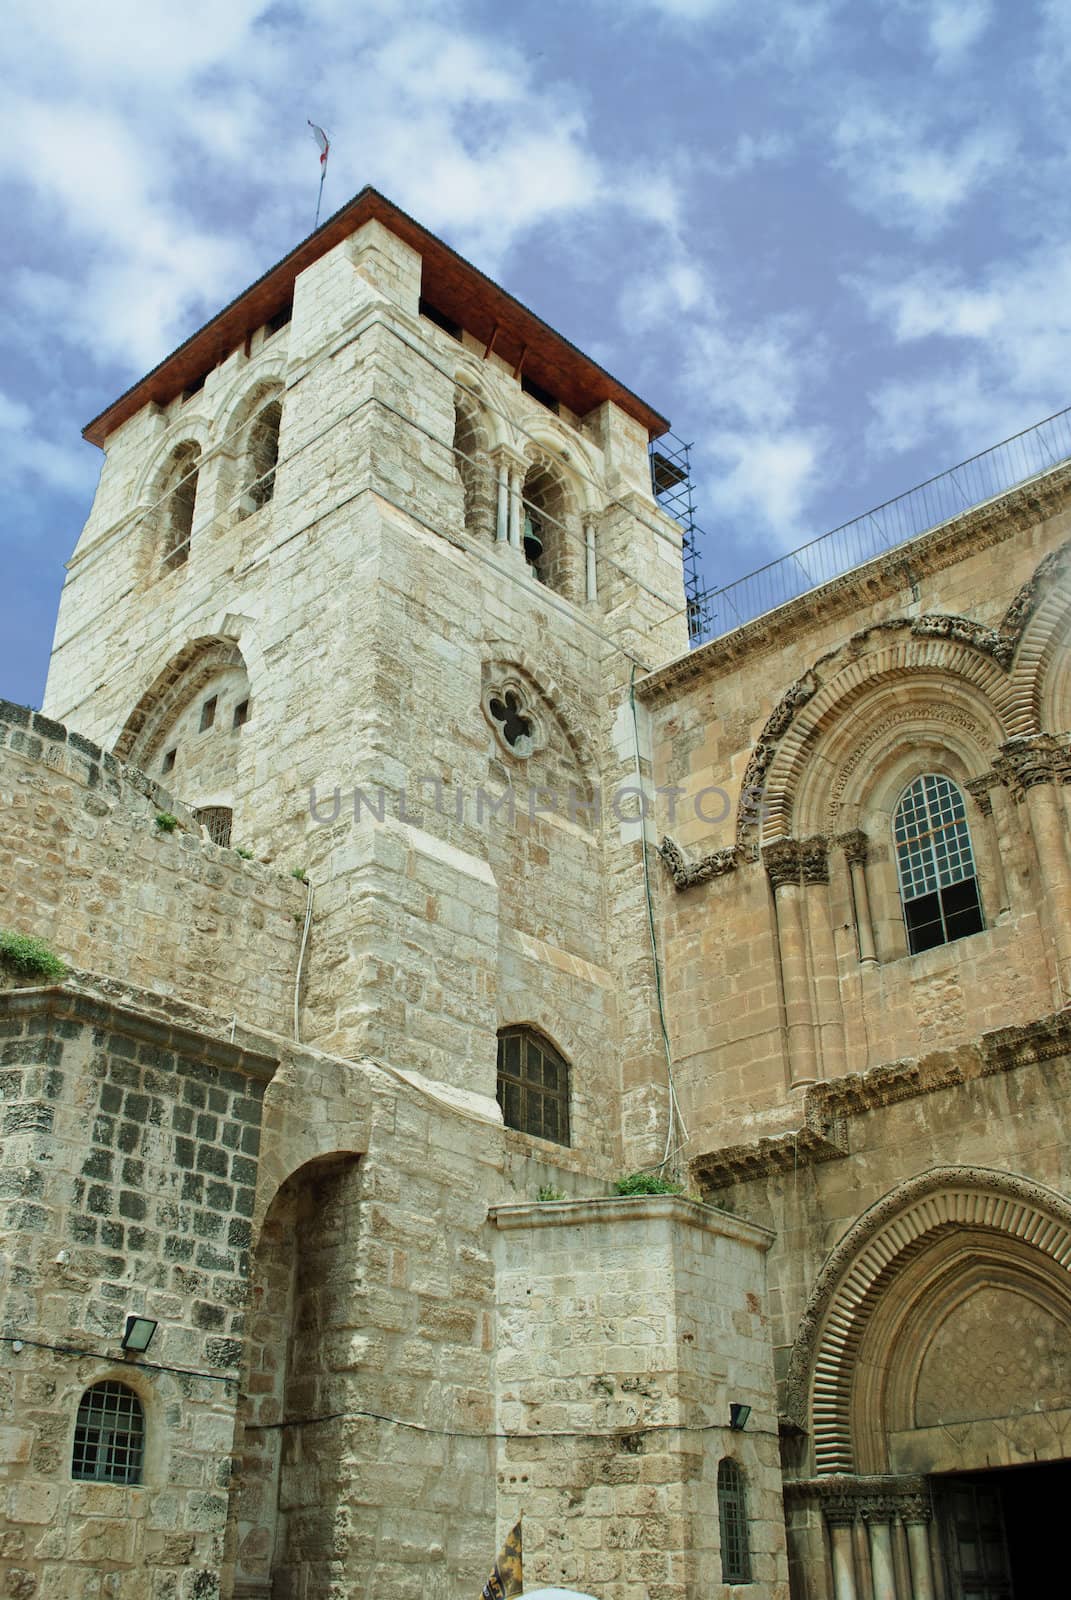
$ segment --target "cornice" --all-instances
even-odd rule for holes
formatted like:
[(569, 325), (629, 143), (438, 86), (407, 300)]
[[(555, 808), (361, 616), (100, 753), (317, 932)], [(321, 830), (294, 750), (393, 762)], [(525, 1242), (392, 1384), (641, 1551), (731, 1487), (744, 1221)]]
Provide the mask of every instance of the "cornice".
[[(891, 598), (904, 591), (907, 569), (916, 580), (947, 569), (966, 555), (996, 545), (1062, 510), (1071, 496), (1071, 464), (1062, 464), (1050, 472), (968, 510), (936, 528), (857, 567), (665, 665), (636, 682), (636, 696), (652, 705), (698, 677), (712, 679), (734, 669), (743, 659), (763, 651), (781, 650), (819, 622), (827, 622), (873, 602)], [(993, 632), (967, 620), (928, 616), (916, 619), (923, 634), (952, 620), (964, 623), (975, 636), (969, 642), (1001, 652), (1006, 624), (1022, 627), (1030, 605), (1016, 597), (1000, 631), (991, 642), (984, 637)]]
[(814, 1085), (805, 1092), (803, 1127), (778, 1135), (725, 1147), (694, 1157), (689, 1166), (694, 1179), (704, 1193), (849, 1156), (847, 1119), (974, 1080), (1071, 1054), (1071, 1007), (1023, 1024), (987, 1032), (969, 1046), (920, 1058), (897, 1061)]
[(223, 1070), (235, 1071), (265, 1084), (271, 1081), (279, 1064), (278, 1057), (258, 1052), (120, 1002), (64, 984), (0, 990), (0, 1017), (17, 1021), (38, 1016), (104, 1028), (141, 1043), (175, 1051), (181, 1057)]
[(626, 1224), (648, 1221), (674, 1222), (767, 1250), (773, 1242), (774, 1234), (764, 1227), (744, 1220), (713, 1206), (676, 1195), (646, 1195), (642, 1196), (616, 1196), (578, 1200), (521, 1202), (490, 1207), (489, 1221), (502, 1231), (576, 1226), (580, 1224)]

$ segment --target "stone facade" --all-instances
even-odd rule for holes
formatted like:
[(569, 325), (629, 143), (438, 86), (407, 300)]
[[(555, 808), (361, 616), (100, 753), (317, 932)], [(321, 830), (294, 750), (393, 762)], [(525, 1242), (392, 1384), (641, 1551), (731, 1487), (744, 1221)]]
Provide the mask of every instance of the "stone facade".
[[(1000, 1470), (1029, 1462), (1049, 1496), (1071, 1451), (1071, 1180), (1067, 1152), (1071, 890), (1068, 628), (1071, 476), (1065, 466), (703, 648), (687, 654), (679, 530), (653, 501), (646, 446), (662, 419), (383, 199), (368, 191), (89, 427), (107, 455), (95, 504), (69, 566), (43, 714), (0, 704), (3, 926), (48, 940), (70, 967), (61, 981), (8, 976), (0, 993), (4, 1505), (0, 1586), (21, 1600), (334, 1600), (476, 1594), (505, 1532), (523, 1515), (527, 1583), (573, 1583), (607, 1600), (794, 1599), (953, 1600), (970, 1590), (959, 1527), (988, 1528), (1025, 1585), (1022, 1499)], [(905, 790), (929, 773), (961, 795), (981, 910), (967, 935), (909, 954), (892, 825)], [(119, 1384), (142, 1407), (146, 1452), (134, 1481), (72, 1476), (80, 1402), (95, 1383)], [(527, 1083), (532, 1120), (505, 1128), (496, 1095), (498, 1031), (528, 1030), (567, 1077)], [(612, 1180), (638, 1168), (680, 1171), (692, 1196), (612, 1197)], [(543, 1136), (542, 1095), (566, 1096), (569, 1143)], [(129, 1314), (159, 1325), (146, 1353), (119, 1347)]]

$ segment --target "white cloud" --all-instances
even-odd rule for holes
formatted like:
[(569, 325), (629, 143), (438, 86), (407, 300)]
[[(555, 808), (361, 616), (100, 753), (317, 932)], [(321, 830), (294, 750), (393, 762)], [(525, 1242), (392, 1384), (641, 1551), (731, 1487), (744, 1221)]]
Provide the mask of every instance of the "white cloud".
[(993, 0), (935, 0), (928, 18), (928, 35), (931, 48), (939, 66), (946, 68), (958, 67), (984, 34), (993, 20)]
[(924, 442), (935, 430), (955, 440), (964, 451), (976, 450), (979, 441), (994, 441), (1069, 403), (1067, 374), (1071, 367), (1071, 245), (1061, 249), (1039, 248), (1025, 257), (1002, 261), (972, 284), (959, 274), (937, 268), (899, 278), (877, 272), (854, 283), (871, 317), (888, 325), (894, 338), (903, 345), (941, 342), (945, 348), (933, 352), (940, 365), (919, 376), (886, 382), (871, 396), (876, 418), (870, 441), (874, 450), (906, 450)]
[(92, 488), (99, 462), (88, 447), (57, 445), (38, 431), (32, 411), (25, 403), (0, 391), (0, 477), (9, 489), (25, 480), (39, 479), (52, 487), (83, 495)]
[(912, 228), (925, 235), (938, 230), (1008, 163), (1014, 147), (1009, 134), (996, 125), (972, 130), (957, 138), (930, 136), (917, 118), (908, 115), (894, 116), (862, 102), (842, 114), (834, 130), (835, 166), (847, 176), (856, 205), (885, 222)]

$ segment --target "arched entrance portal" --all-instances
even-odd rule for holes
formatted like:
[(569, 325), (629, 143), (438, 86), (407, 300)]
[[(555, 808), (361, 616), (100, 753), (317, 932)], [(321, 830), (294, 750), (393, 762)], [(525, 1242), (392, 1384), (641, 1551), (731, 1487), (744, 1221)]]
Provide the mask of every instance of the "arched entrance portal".
[[(810, 1437), (811, 1477), (789, 1487), (790, 1524), (823, 1532), (827, 1551), (800, 1552), (800, 1571), (827, 1555), (837, 1600), (872, 1594), (879, 1600), (942, 1595), (947, 1600), (1016, 1600), (1036, 1592), (1036, 1575), (1047, 1560), (1062, 1561), (1062, 1549), (1042, 1550), (1046, 1523), (1032, 1508), (1059, 1504), (1071, 1485), (1071, 1207), (1062, 1196), (1024, 1179), (988, 1170), (951, 1168), (927, 1173), (894, 1191), (859, 1219), (832, 1254), (819, 1277), (791, 1359), (788, 1404)], [(1061, 1522), (1054, 1516), (1046, 1524), (1057, 1541)]]

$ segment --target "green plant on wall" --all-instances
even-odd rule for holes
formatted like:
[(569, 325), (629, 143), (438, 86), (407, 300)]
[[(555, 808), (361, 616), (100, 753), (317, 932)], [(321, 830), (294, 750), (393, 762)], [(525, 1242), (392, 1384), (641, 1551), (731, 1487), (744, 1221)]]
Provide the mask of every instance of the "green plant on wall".
[(174, 814), (167, 812), (161, 812), (156, 815), (155, 822), (157, 829), (162, 832), (169, 833), (173, 832), (178, 827), (178, 819)]
[(35, 937), (16, 933), (10, 930), (0, 930), (0, 961), (21, 976), (58, 979), (66, 976), (67, 966), (44, 941)]
[(617, 1179), (614, 1184), (614, 1193), (623, 1196), (680, 1194), (684, 1192), (684, 1185), (678, 1182), (662, 1178), (652, 1173), (636, 1172)]

